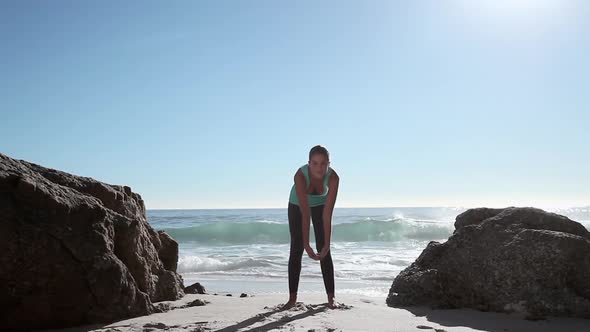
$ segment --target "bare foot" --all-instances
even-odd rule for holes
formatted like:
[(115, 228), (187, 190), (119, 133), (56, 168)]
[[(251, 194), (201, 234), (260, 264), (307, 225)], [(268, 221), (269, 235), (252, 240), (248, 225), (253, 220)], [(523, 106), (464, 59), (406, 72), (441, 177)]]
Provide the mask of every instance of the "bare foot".
[(332, 293), (328, 293), (328, 302), (327, 307), (330, 309), (335, 309), (336, 307), (334, 300), (334, 294)]
[(295, 306), (297, 302), (297, 293), (290, 293), (288, 302), (281, 307), (281, 310), (287, 310)]
[(296, 300), (290, 300), (280, 308), (282, 309), (280, 310), (287, 310), (295, 306), (296, 304)]

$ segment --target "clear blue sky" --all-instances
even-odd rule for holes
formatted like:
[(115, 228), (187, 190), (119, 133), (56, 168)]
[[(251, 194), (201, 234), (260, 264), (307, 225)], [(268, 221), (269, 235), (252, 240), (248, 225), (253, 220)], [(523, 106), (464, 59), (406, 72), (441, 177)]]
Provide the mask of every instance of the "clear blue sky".
[(332, 165), (342, 177), (337, 206), (503, 206), (507, 205), (566, 206), (590, 204), (590, 4), (585, 1), (538, 0), (354, 1), (55, 1), (0, 1), (0, 153), (114, 184), (126, 184), (142, 195), (148, 208), (230, 208), (285, 207), (295, 170), (306, 162), (309, 148), (322, 143), (332, 152)]

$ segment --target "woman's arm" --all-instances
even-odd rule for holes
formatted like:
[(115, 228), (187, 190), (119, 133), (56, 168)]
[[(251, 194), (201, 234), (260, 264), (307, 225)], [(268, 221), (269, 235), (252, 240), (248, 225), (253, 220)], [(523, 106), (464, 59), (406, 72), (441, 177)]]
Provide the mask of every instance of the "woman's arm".
[(319, 255), (320, 259), (322, 259), (326, 256), (330, 249), (332, 216), (337, 196), (339, 184), (339, 177), (333, 169), (328, 182), (328, 186), (329, 190), (327, 196), (326, 201), (323, 212), (324, 233), (325, 235), (324, 241), (324, 245)]
[(306, 182), (305, 177), (300, 169), (296, 173), (294, 177), (296, 192), (298, 199), (299, 203), (299, 207), (302, 215), (302, 220), (303, 240), (304, 248), (310, 258), (317, 260), (320, 258), (317, 255), (313, 250), (310, 245), (309, 241), (310, 225), (310, 210), (307, 198), (307, 186)]

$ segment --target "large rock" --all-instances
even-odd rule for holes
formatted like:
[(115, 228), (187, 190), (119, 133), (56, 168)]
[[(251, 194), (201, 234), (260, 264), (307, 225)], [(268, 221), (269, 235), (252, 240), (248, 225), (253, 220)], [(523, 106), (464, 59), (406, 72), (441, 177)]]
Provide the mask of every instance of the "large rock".
[(201, 284), (197, 282), (198, 283), (194, 283), (194, 284), (184, 288), (184, 292), (187, 294), (206, 294), (206, 292), (205, 288)]
[(454, 234), (445, 243), (431, 242), (415, 262), (395, 278), (386, 302), (391, 306), (426, 305), (439, 308), (473, 308), (486, 311), (509, 312), (518, 312), (531, 319), (541, 318), (547, 316), (566, 316), (590, 318), (590, 233), (582, 225), (563, 216), (532, 208), (481, 209), (467, 210), (456, 218)]
[(126, 186), (115, 186), (16, 160), (0, 154), (0, 327), (10, 329), (55, 328), (102, 322), (153, 313), (153, 302), (179, 299), (184, 295), (182, 279), (176, 271), (178, 255), (178, 244), (165, 233), (154, 231), (146, 221), (144, 204), (140, 196)]

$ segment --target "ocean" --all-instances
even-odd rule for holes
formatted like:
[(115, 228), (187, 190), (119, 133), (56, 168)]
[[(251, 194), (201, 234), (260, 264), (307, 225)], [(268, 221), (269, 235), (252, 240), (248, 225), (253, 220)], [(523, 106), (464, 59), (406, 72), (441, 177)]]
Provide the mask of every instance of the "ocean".
[[(288, 282), (289, 232), (286, 208), (280, 209), (251, 209), (147, 210), (147, 217), (150, 224), (155, 230), (164, 230), (179, 243), (178, 271), (182, 276), (186, 286), (199, 281), (209, 293), (236, 293), (259, 294), (288, 293)], [(444, 241), (453, 233), (455, 217), (466, 209), (460, 208), (336, 208), (333, 215), (331, 252), (334, 264), (336, 293), (357, 294), (374, 297), (386, 297), (394, 277), (417, 258), (430, 241)], [(304, 252), (299, 293), (324, 292), (324, 287), (319, 262), (310, 260)], [(590, 230), (590, 207), (551, 211), (565, 215), (583, 224)], [(313, 229), (310, 240), (314, 248)]]

